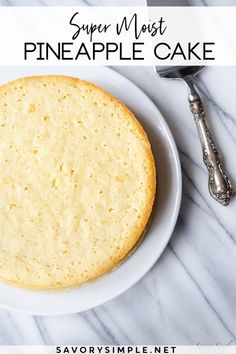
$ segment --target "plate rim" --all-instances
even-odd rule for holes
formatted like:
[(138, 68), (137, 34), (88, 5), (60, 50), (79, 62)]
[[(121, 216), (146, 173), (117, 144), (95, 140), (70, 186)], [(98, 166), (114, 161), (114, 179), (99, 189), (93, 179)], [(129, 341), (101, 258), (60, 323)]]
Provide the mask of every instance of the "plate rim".
[[(107, 294), (94, 305), (89, 305), (79, 309), (79, 307), (67, 310), (63, 308), (55, 310), (55, 309), (43, 311), (35, 309), (35, 311), (28, 309), (23, 306), (19, 307), (12, 305), (2, 303), (0, 298), (0, 308), (8, 310), (12, 310), (31, 315), (46, 316), (53, 316), (70, 314), (82, 312), (101, 305), (111, 300), (116, 298), (120, 295), (125, 292), (141, 280), (159, 259), (166, 247), (172, 235), (178, 218), (182, 197), (182, 175), (180, 159), (175, 140), (171, 131), (164, 117), (157, 106), (152, 100), (139, 86), (122, 74), (111, 67), (105, 66), (100, 66), (98, 67), (108, 71), (112, 74), (116, 76), (121, 80), (130, 84), (137, 91), (142, 95), (144, 95), (146, 99), (158, 113), (158, 117), (165, 129), (169, 140), (171, 141), (167, 143), (172, 147), (177, 179), (177, 186), (178, 186), (170, 225), (168, 229), (168, 233), (158, 250), (155, 257), (144, 268), (143, 272), (140, 272), (138, 276), (130, 280), (128, 286), (122, 287), (115, 294)], [(60, 290), (64, 292), (69, 291), (75, 291), (79, 288), (70, 289)], [(47, 69), (44, 67), (37, 67), (34, 69)], [(11, 287), (13, 286), (1, 283), (4, 286)], [(19, 289), (25, 291), (36, 291), (34, 290)], [(73, 67), (66, 67), (71, 70), (76, 69)], [(78, 76), (81, 75), (78, 69)], [(54, 70), (59, 69), (56, 66)], [(108, 275), (105, 275), (101, 278), (104, 278)], [(84, 67), (80, 67), (82, 71)], [(139, 246), (142, 247), (142, 242)], [(149, 232), (149, 228), (147, 232)]]

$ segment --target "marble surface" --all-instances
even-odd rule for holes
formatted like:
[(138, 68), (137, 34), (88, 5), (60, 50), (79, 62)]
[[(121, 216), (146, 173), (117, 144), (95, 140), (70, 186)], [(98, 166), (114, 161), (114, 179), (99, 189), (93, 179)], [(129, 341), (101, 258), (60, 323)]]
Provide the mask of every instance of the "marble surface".
[[(146, 0), (0, 0), (0, 6), (142, 6), (146, 4)], [(181, 5), (188, 6), (188, 5), (193, 6), (236, 6), (236, 0), (156, 0), (157, 6), (177, 6)]]
[[(31, 316), (0, 309), (0, 345), (29, 344), (200, 344), (236, 344), (236, 199), (227, 207), (222, 207), (209, 197), (207, 186), (207, 175), (202, 160), (202, 156), (195, 126), (187, 104), (186, 88), (179, 82), (172, 82), (159, 79), (150, 67), (118, 67), (113, 68), (130, 79), (147, 93), (161, 110), (173, 133), (180, 153), (183, 175), (183, 198), (179, 218), (171, 240), (160, 259), (153, 268), (139, 283), (117, 298), (92, 310), (73, 315), (54, 317), (45, 317)], [(236, 67), (216, 67), (205, 70), (199, 79), (197, 84), (207, 108), (210, 122), (225, 160), (225, 165), (236, 182), (236, 106), (235, 93)], [(0, 5), (60, 5), (80, 5), (82, 1), (72, 0), (68, 1), (40, 0), (35, 1), (1, 0)], [(91, 5), (99, 4), (139, 4), (143, 1), (90, 0), (85, 2)], [(234, 1), (192, 0), (192, 4), (227, 5), (236, 5)]]

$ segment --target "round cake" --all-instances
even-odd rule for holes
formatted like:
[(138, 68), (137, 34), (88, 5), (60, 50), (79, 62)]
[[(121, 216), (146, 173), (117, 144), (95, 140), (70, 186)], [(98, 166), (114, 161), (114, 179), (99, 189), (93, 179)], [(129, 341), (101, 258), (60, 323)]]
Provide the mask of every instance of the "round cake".
[(0, 86), (0, 275), (0, 279), (22, 287), (42, 289), (51, 289), (75, 286), (95, 278), (113, 269), (132, 251), (142, 236), (149, 220), (154, 200), (156, 186), (155, 165), (150, 145), (142, 126), (126, 106), (108, 93), (91, 83), (74, 78), (63, 76), (39, 76), (19, 79)]

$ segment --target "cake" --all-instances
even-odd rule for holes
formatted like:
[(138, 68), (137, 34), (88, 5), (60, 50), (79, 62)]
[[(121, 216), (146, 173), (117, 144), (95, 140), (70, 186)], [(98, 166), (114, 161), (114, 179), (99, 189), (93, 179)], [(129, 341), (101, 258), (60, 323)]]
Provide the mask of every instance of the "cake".
[(123, 261), (137, 245), (143, 235), (148, 223), (154, 202), (156, 183), (155, 164), (149, 141), (141, 125), (127, 107), (111, 95), (92, 83), (75, 78), (54, 75), (22, 78), (0, 86), (0, 257), (0, 280), (19, 286), (34, 289), (52, 289), (76, 286), (96, 278), (110, 271)]

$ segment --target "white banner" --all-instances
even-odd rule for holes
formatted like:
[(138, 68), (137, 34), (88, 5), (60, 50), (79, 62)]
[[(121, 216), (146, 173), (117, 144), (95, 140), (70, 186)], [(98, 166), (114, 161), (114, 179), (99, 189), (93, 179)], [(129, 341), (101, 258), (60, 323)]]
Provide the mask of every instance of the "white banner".
[(167, 346), (100, 346), (79, 346), (73, 345), (75, 346), (0, 346), (0, 354), (66, 354), (64, 353), (71, 354), (236, 354), (236, 346), (173, 346), (175, 345)]
[(236, 65), (236, 7), (81, 7), (0, 7), (0, 65), (154, 65)]

